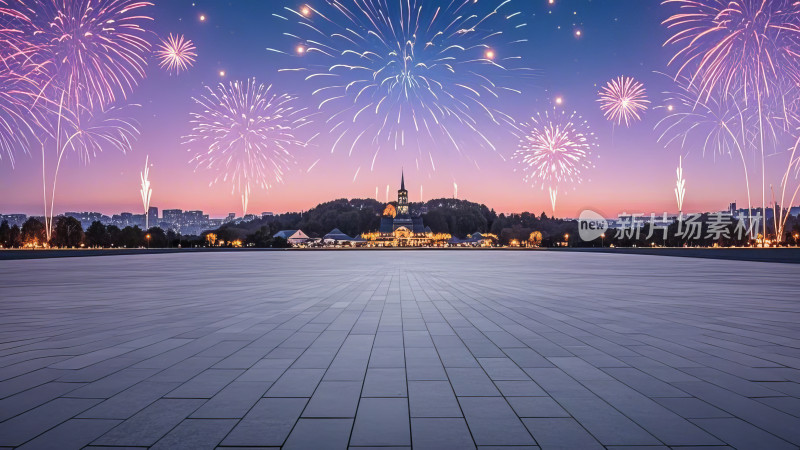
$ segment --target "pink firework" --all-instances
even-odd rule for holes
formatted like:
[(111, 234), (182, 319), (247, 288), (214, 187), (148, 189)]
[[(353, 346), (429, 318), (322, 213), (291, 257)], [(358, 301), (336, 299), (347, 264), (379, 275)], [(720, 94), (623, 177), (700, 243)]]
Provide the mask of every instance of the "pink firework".
[(743, 88), (746, 95), (751, 91), (757, 91), (759, 97), (770, 94), (780, 79), (788, 78), (796, 82), (800, 79), (800, 66), (797, 61), (800, 50), (800, 3), (793, 0), (663, 0), (661, 4), (678, 6), (680, 11), (663, 22), (674, 34), (667, 40), (666, 45), (679, 47), (669, 64), (679, 64), (678, 75), (686, 73), (692, 84), (699, 83), (701, 93), (708, 95), (717, 86), (726, 94), (734, 89)]
[(33, 42), (39, 50), (35, 58), (47, 61), (47, 78), (43, 83), (43, 94), (63, 107), (78, 111), (85, 109), (95, 111), (103, 108), (126, 96), (145, 75), (145, 70), (151, 49), (144, 23), (153, 20), (141, 11), (154, 4), (148, 1), (132, 0), (35, 0), (28, 2), (32, 12)]
[(38, 92), (36, 80), (40, 67), (31, 60), (29, 56), (37, 50), (27, 39), (22, 31), (30, 22), (27, 10), (21, 0), (0, 0), (0, 160), (7, 159), (13, 168), (15, 151), (20, 150), (27, 152), (27, 146), (35, 136), (34, 130), (39, 118), (37, 111), (31, 108)]
[(593, 167), (592, 158), (598, 145), (596, 137), (585, 120), (576, 113), (568, 114), (562, 112), (548, 112), (532, 117), (530, 124), (521, 124), (530, 130), (523, 136), (513, 157), (522, 165), (525, 181), (530, 184), (548, 188), (553, 212), (555, 212), (557, 196), (560, 187), (573, 187), (581, 182), (583, 170)]
[(310, 123), (304, 108), (295, 107), (296, 97), (275, 92), (270, 85), (260, 84), (254, 78), (244, 82), (236, 81), (213, 88), (206, 86), (206, 94), (194, 99), (197, 108), (191, 114), (192, 133), (184, 137), (184, 143), (193, 155), (192, 160), (198, 167), (207, 169), (215, 173), (212, 184), (222, 181), (232, 183), (232, 193), (237, 192), (241, 195), (243, 212), (245, 216), (252, 189), (268, 190), (274, 183), (281, 183), (293, 157), (291, 150), (306, 144), (294, 135), (298, 129)]
[(185, 39), (184, 35), (174, 35), (170, 34), (167, 40), (162, 40), (155, 53), (160, 61), (159, 66), (169, 72), (177, 75), (182, 71), (186, 70), (193, 65), (197, 57), (196, 48), (191, 40)]
[(624, 123), (627, 128), (632, 122), (641, 120), (641, 114), (646, 111), (650, 102), (647, 99), (646, 91), (642, 83), (636, 81), (630, 77), (621, 76), (610, 81), (600, 90), (598, 102), (600, 102), (602, 111), (607, 119), (621, 125)]

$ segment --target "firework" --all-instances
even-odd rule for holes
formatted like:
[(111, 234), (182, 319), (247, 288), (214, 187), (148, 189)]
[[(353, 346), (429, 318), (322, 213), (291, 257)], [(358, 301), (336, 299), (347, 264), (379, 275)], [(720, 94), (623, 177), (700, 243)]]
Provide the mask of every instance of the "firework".
[(641, 114), (648, 109), (649, 100), (647, 100), (646, 91), (642, 83), (635, 81), (633, 78), (621, 76), (610, 81), (600, 90), (598, 102), (600, 102), (602, 111), (607, 119), (621, 125), (624, 123), (627, 128), (632, 122), (641, 120)]
[(13, 168), (14, 164), (14, 154), (16, 150), (21, 149), (27, 152), (27, 144), (34, 135), (34, 127), (38, 118), (36, 112), (29, 107), (36, 95), (36, 84), (31, 80), (24, 64), (13, 60), (13, 57), (0, 56), (0, 161), (7, 157)]
[(674, 190), (679, 211), (680, 216), (682, 219), (682, 212), (685, 194), (685, 179), (683, 178), (682, 155), (679, 159), (679, 165), (676, 170), (677, 178), (676, 182), (676, 186)]
[(149, 230), (149, 210), (152, 193), (152, 189), (149, 178), (149, 154), (146, 158), (145, 166), (143, 170), (140, 174), (141, 185), (140, 192), (143, 204), (145, 219), (145, 228)]
[(162, 40), (155, 53), (157, 57), (160, 61), (159, 66), (170, 73), (179, 74), (181, 71), (186, 70), (193, 65), (197, 56), (196, 49), (192, 41), (187, 39), (182, 35), (174, 35), (170, 34), (167, 40)]
[(0, 162), (5, 156), (14, 167), (14, 152), (20, 149), (27, 152), (27, 144), (35, 136), (34, 129), (39, 118), (38, 111), (29, 106), (33, 104), (38, 91), (36, 80), (40, 67), (30, 60), (30, 56), (36, 49), (20, 31), (30, 23), (26, 8), (19, 0), (0, 0)]
[(281, 183), (289, 164), (293, 159), (290, 151), (293, 147), (306, 145), (293, 135), (298, 128), (310, 123), (304, 109), (294, 107), (295, 97), (276, 93), (270, 87), (251, 79), (244, 82), (234, 81), (226, 85), (221, 83), (215, 88), (207, 87), (206, 94), (195, 99), (197, 109), (191, 113), (192, 133), (184, 137), (184, 143), (193, 155), (192, 160), (197, 166), (215, 172), (211, 183), (224, 182), (232, 184), (232, 193), (238, 193), (242, 197), (243, 216), (246, 213), (251, 191), (255, 187), (267, 190), (275, 183)]
[(566, 185), (573, 186), (582, 182), (582, 171), (593, 166), (591, 159), (597, 146), (597, 139), (585, 120), (576, 113), (568, 114), (562, 111), (554, 111), (532, 117), (530, 124), (524, 125), (530, 130), (521, 140), (514, 156), (522, 165), (526, 182), (548, 188), (552, 208), (554, 213), (559, 187)]
[(505, 93), (520, 93), (509, 85), (532, 75), (531, 69), (520, 67), (519, 47), (528, 40), (516, 35), (524, 30), (525, 23), (518, 23), (523, 16), (513, 11), (513, 0), (491, 0), (497, 7), (486, 15), (483, 3), (476, 6), (474, 0), (456, 0), (449, 2), (424, 2), (420, 0), (322, 0), (312, 5), (306, 5), (297, 10), (287, 8), (287, 16), (297, 20), (297, 34), (287, 34), (292, 40), (289, 51), (270, 49), (297, 58), (302, 66), (286, 69), (302, 74), (308, 83), (329, 131), (335, 141), (332, 151), (341, 146), (351, 155), (359, 143), (374, 148), (371, 170), (381, 150), (388, 149), (416, 153), (417, 164), (430, 162), (430, 167), (435, 170), (433, 148), (452, 148), (460, 155), (466, 147), (496, 150), (491, 141), (479, 128), (479, 124), (495, 124), (494, 128), (514, 129), (514, 121), (499, 109)]
[(692, 83), (700, 85), (700, 92), (707, 94), (717, 87), (728, 93), (732, 89), (742, 88), (747, 96), (754, 90), (769, 96), (777, 80), (787, 77), (795, 81), (800, 80), (800, 66), (797, 58), (800, 42), (800, 10), (795, 0), (663, 0), (661, 4), (678, 6), (681, 10), (663, 22), (674, 33), (665, 44), (679, 47), (669, 64), (679, 64), (678, 75), (686, 74)]
[(47, 60), (47, 85), (53, 92), (43, 92), (52, 99), (60, 99), (59, 103), (77, 113), (82, 109), (95, 110), (106, 106), (127, 95), (145, 75), (146, 59), (152, 49), (143, 24), (153, 19), (144, 15), (142, 9), (153, 5), (150, 1), (136, 0), (32, 0), (29, 6), (32, 10), (33, 42), (38, 48), (36, 58)]

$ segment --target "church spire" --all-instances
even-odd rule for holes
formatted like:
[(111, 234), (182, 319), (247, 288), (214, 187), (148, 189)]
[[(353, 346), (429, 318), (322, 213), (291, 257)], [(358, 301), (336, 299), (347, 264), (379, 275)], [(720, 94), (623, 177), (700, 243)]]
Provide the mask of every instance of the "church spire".
[(403, 190), (405, 190), (404, 183), (404, 171), (401, 167), (401, 185), (400, 189)]

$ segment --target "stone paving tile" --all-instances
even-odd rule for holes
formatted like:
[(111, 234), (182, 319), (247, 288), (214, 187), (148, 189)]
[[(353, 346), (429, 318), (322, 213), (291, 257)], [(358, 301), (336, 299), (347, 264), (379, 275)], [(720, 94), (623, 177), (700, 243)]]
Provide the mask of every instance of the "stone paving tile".
[(565, 449), (563, 450), (576, 449), (588, 450), (595, 449), (603, 449), (604, 447), (572, 418), (524, 418), (523, 422), (527, 428), (534, 437), (542, 450), (555, 449)]
[(507, 397), (506, 399), (519, 417), (524, 418), (532, 417), (539, 418), (571, 417), (556, 401), (549, 397)]
[(79, 414), (100, 401), (95, 399), (78, 399), (58, 398), (24, 413), (0, 423), (0, 439), (3, 445), (16, 446), (35, 438), (55, 426)]
[(244, 382), (236, 381), (231, 383), (206, 402), (192, 414), (191, 418), (242, 418), (265, 393), (270, 383), (256, 382)]
[(122, 420), (92, 419), (70, 419), (51, 429), (40, 435), (18, 448), (26, 450), (33, 449), (41, 449), (39, 450), (51, 449), (56, 450), (68, 448), (81, 448), (87, 445), (120, 423)]
[(192, 399), (162, 399), (154, 403), (99, 437), (92, 444), (118, 446), (150, 446), (154, 444), (163, 436), (185, 419), (202, 404), (204, 400)]
[(306, 449), (325, 450), (329, 449), (332, 450), (343, 449), (347, 447), (353, 425), (353, 419), (309, 419), (301, 418), (292, 431), (283, 447), (284, 450), (302, 450)]
[(181, 422), (167, 434), (156, 442), (156, 444), (150, 448), (154, 450), (189, 450), (214, 449), (234, 426), (239, 422), (233, 419), (188, 419)]
[(536, 443), (523, 425), (520, 419), (502, 397), (460, 397), (459, 401), (476, 444), (481, 445), (523, 445)]
[(146, 407), (159, 399), (170, 391), (181, 385), (175, 382), (169, 383), (144, 381), (106, 400), (94, 407), (77, 416), (81, 418), (114, 419), (127, 419)]
[(308, 399), (294, 398), (263, 398), (255, 405), (224, 439), (220, 445), (225, 446), (252, 446), (257, 447), (282, 446), (298, 419)]
[(396, 398), (362, 398), (359, 404), (351, 439), (350, 446), (402, 446), (411, 444), (410, 437), (408, 403), (406, 399)]
[(412, 442), (413, 448), (419, 450), (461, 450), (474, 449), (475, 445), (471, 436), (465, 420), (461, 418), (411, 418)]
[[(797, 448), (800, 441), (800, 304), (795, 300), (800, 283), (797, 266), (759, 263), (583, 253), (386, 251), (380, 252), (232, 252), (17, 261), (0, 262), (0, 448), (170, 448), (415, 448), (544, 449), (605, 447), (609, 449), (714, 448)], [(76, 291), (71, 281), (85, 273), (104, 274)]]
[(462, 417), (463, 415), (452, 388), (448, 382), (444, 381), (408, 381), (410, 411), (411, 417)]
[(357, 410), (362, 386), (362, 382), (346, 381), (323, 381), (318, 386), (303, 413), (303, 417), (314, 418), (354, 418)]

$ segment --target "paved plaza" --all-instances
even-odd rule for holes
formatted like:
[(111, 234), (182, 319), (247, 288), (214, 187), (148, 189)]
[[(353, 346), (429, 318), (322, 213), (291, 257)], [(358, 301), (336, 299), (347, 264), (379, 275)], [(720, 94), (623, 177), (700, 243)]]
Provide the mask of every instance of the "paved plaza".
[(445, 449), (620, 449), (676, 447), (798, 449), (800, 434), (800, 265), (632, 255), (524, 251), (294, 251), (290, 252), (234, 252), (67, 258), (0, 262), (0, 447), (71, 449), (121, 447), (170, 449), (259, 448), (309, 449), (384, 448)]

